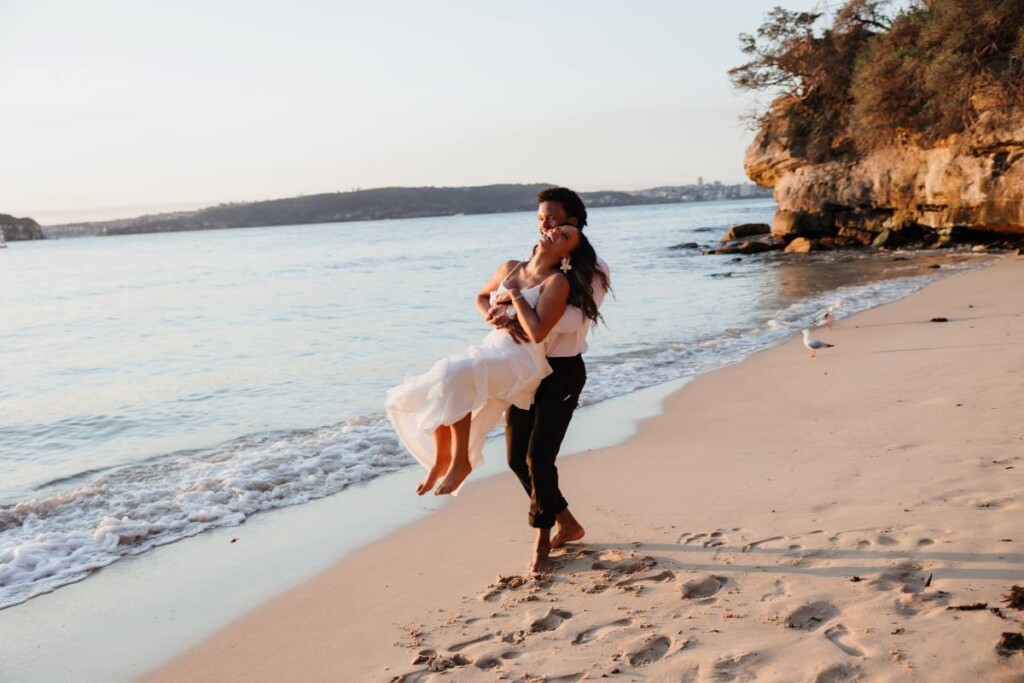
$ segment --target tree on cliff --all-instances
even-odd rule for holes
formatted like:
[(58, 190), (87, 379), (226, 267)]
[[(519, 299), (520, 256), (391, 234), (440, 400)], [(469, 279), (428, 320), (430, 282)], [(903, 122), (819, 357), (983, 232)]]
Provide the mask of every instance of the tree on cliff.
[(793, 153), (817, 161), (857, 154), (891, 142), (894, 135), (926, 144), (964, 130), (984, 107), (1024, 105), (1024, 2), (1020, 0), (911, 0), (898, 5), (890, 0), (847, 0), (825, 27), (822, 14), (773, 9), (755, 35), (740, 35), (743, 50), (751, 59), (728, 72), (736, 88), (771, 95), (773, 105), (755, 112), (750, 120), (774, 137), (785, 139)]

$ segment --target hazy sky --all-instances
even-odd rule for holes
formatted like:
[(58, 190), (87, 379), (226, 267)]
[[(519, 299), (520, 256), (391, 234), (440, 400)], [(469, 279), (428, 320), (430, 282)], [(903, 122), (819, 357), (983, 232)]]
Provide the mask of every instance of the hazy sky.
[(770, 7), (811, 8), (813, 0), (788, 0), (508, 2), (293, 1), (288, 2), (0, 0), (0, 131), (0, 212), (31, 216), (44, 223), (135, 215), (149, 211), (389, 185), (474, 185), (505, 182), (555, 182), (582, 189), (623, 189), (696, 182), (697, 178), (743, 181), (742, 153), (751, 136), (738, 119), (751, 100), (733, 91), (724, 72), (742, 61), (736, 34), (755, 30)]

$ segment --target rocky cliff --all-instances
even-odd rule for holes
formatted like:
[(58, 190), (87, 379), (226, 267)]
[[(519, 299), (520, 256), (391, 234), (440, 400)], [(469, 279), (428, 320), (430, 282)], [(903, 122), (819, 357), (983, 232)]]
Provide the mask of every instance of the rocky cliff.
[(890, 144), (864, 155), (848, 155), (843, 159), (812, 163), (778, 131), (787, 129), (785, 108), (778, 105), (746, 152), (745, 169), (750, 179), (764, 187), (772, 187), (779, 206), (773, 225), (773, 235), (789, 240), (797, 237), (822, 238), (825, 245), (861, 244), (892, 245), (916, 241), (939, 246), (957, 241), (970, 242), (1024, 239), (1024, 111), (977, 101), (981, 114), (966, 130), (929, 147), (919, 146), (895, 133)]
[(16, 218), (10, 215), (0, 214), (0, 229), (6, 241), (15, 241), (45, 239), (45, 236), (39, 224), (31, 218)]

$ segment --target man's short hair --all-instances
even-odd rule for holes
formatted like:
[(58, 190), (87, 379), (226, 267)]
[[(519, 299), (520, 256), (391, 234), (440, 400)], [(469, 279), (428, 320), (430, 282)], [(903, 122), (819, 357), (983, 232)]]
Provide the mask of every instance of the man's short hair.
[(552, 187), (539, 192), (537, 196), (538, 204), (548, 201), (558, 202), (564, 209), (569, 217), (575, 218), (577, 222), (576, 227), (581, 230), (587, 225), (587, 211), (582, 200), (576, 192), (564, 187)]

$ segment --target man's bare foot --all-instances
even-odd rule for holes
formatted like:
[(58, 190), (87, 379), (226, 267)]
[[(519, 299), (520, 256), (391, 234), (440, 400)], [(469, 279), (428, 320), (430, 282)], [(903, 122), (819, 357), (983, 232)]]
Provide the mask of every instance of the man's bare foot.
[(585, 534), (585, 530), (582, 526), (567, 509), (556, 517), (556, 528), (551, 540), (551, 549), (557, 549), (569, 543), (581, 540)]
[(444, 478), (434, 491), (435, 495), (445, 495), (450, 494), (459, 488), (462, 483), (470, 473), (472, 469), (468, 462), (457, 460), (453, 463)]
[(550, 574), (552, 569), (552, 564), (549, 558), (550, 546), (546, 545), (538, 545), (534, 550), (534, 555), (531, 562), (530, 571), (532, 575), (541, 576)]

